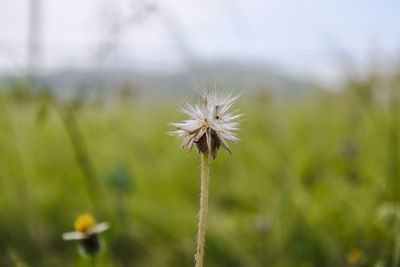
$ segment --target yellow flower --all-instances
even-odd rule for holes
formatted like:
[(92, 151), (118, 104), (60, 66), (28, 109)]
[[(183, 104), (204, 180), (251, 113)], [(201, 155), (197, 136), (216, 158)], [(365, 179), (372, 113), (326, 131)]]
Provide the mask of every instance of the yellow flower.
[(106, 222), (96, 224), (95, 219), (89, 214), (84, 214), (80, 216), (75, 220), (74, 227), (76, 231), (64, 233), (62, 236), (64, 240), (80, 240), (89, 238), (91, 235), (100, 233), (105, 231), (110, 227), (108, 223)]
[(352, 248), (347, 254), (347, 262), (350, 264), (354, 264), (358, 263), (361, 259), (363, 255), (363, 253), (360, 249), (356, 248)]
[(83, 214), (76, 219), (75, 222), (74, 226), (76, 231), (81, 232), (86, 232), (95, 225), (95, 221), (93, 217), (89, 214)]

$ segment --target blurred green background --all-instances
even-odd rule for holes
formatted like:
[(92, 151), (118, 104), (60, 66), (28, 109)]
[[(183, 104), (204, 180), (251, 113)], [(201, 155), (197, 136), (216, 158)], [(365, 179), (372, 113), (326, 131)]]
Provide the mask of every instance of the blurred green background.
[(167, 135), (172, 129), (167, 123), (182, 121), (186, 116), (176, 110), (182, 99), (195, 100), (197, 88), (216, 86), (223, 91), (236, 90), (241, 96), (236, 106), (244, 115), (240, 132), (241, 144), (231, 144), (232, 156), (222, 150), (211, 166), (209, 210), (204, 267), (345, 267), (349, 266), (400, 267), (400, 30), (400, 0), (356, 0), (352, 1), (210, 0), (193, 1), (173, 0), (0, 0), (0, 266), (36, 267), (91, 266), (91, 261), (78, 254), (78, 242), (62, 240), (62, 234), (74, 230), (74, 221), (81, 213), (90, 213), (100, 222), (108, 221), (112, 227), (101, 235), (105, 248), (98, 260), (98, 267), (185, 267), (194, 265), (200, 190), (200, 155), (194, 149), (190, 155), (180, 147), (181, 140)]
[[(363, 78), (349, 77), (340, 90), (330, 91), (315, 87), (306, 94), (293, 97), (280, 97), (266, 90), (243, 94), (237, 106), (245, 115), (239, 136), (244, 141), (238, 145), (231, 144), (232, 156), (222, 150), (211, 166), (210, 201), (204, 266), (395, 266), (400, 248), (400, 120), (400, 74), (386, 75), (371, 74)], [(189, 155), (180, 148), (180, 139), (167, 136), (168, 122), (176, 122), (186, 117), (175, 109), (181, 100), (141, 99), (134, 95), (118, 97), (111, 100), (86, 102), (58, 100), (45, 93), (34, 93), (19, 80), (2, 85), (0, 97), (0, 266), (89, 266), (90, 262), (79, 257), (76, 243), (61, 240), (62, 233), (72, 231), (75, 218), (81, 213), (90, 212), (101, 222), (106, 220), (113, 226), (101, 236), (107, 247), (99, 260), (99, 266), (193, 266), (200, 187), (200, 157), (196, 150)]]

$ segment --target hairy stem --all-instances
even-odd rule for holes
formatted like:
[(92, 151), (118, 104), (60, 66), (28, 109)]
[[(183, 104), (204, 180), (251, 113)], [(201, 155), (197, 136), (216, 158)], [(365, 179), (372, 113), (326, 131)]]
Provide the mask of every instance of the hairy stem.
[(197, 251), (195, 259), (196, 259), (196, 267), (202, 267), (203, 265), (204, 248), (205, 238), (206, 220), (208, 208), (208, 195), (209, 173), (209, 153), (208, 151), (202, 154), (201, 178), (201, 191), (200, 204), (199, 223), (198, 234), (197, 247)]
[(400, 219), (397, 215), (396, 220), (397, 218), (395, 233), (396, 234), (395, 241), (393, 249), (393, 262), (392, 266), (394, 267), (398, 267), (399, 266), (400, 252)]

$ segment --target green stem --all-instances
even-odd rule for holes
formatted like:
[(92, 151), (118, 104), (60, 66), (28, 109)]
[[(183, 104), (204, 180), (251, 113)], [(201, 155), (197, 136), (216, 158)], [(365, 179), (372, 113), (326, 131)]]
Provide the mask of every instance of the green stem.
[(399, 266), (400, 250), (400, 219), (398, 215), (396, 218), (397, 219), (395, 233), (396, 234), (395, 241), (393, 249), (393, 267), (397, 267)]
[(100, 183), (91, 161), (83, 135), (79, 126), (76, 119), (74, 110), (72, 106), (67, 106), (64, 110), (58, 109), (59, 113), (61, 117), (71, 144), (73, 149), (74, 155), (77, 163), (82, 172), (85, 179), (87, 190), (93, 206), (96, 211), (99, 211), (99, 203), (103, 196), (102, 195)]
[(195, 258), (196, 260), (196, 267), (203, 267), (204, 246), (205, 240), (206, 220), (208, 208), (208, 195), (209, 173), (209, 151), (202, 154), (201, 178), (201, 191), (200, 204), (199, 225), (198, 232), (197, 249), (197, 253)]

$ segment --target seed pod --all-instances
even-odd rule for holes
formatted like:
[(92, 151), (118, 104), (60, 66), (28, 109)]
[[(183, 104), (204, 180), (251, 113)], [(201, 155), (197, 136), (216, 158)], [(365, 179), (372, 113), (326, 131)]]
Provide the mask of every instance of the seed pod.
[(181, 108), (182, 112), (190, 116), (190, 118), (181, 123), (171, 123), (170, 125), (178, 129), (177, 131), (169, 132), (170, 135), (175, 135), (181, 137), (185, 137), (182, 143), (182, 147), (191, 151), (195, 143), (200, 153), (204, 153), (208, 151), (214, 160), (221, 145), (227, 152), (232, 153), (227, 143), (227, 140), (237, 143), (241, 142), (234, 131), (239, 130), (239, 122), (234, 121), (243, 115), (228, 111), (232, 105), (237, 98), (230, 95), (219, 97), (215, 92), (214, 94), (202, 95), (200, 104), (191, 104), (185, 101), (185, 106)]

